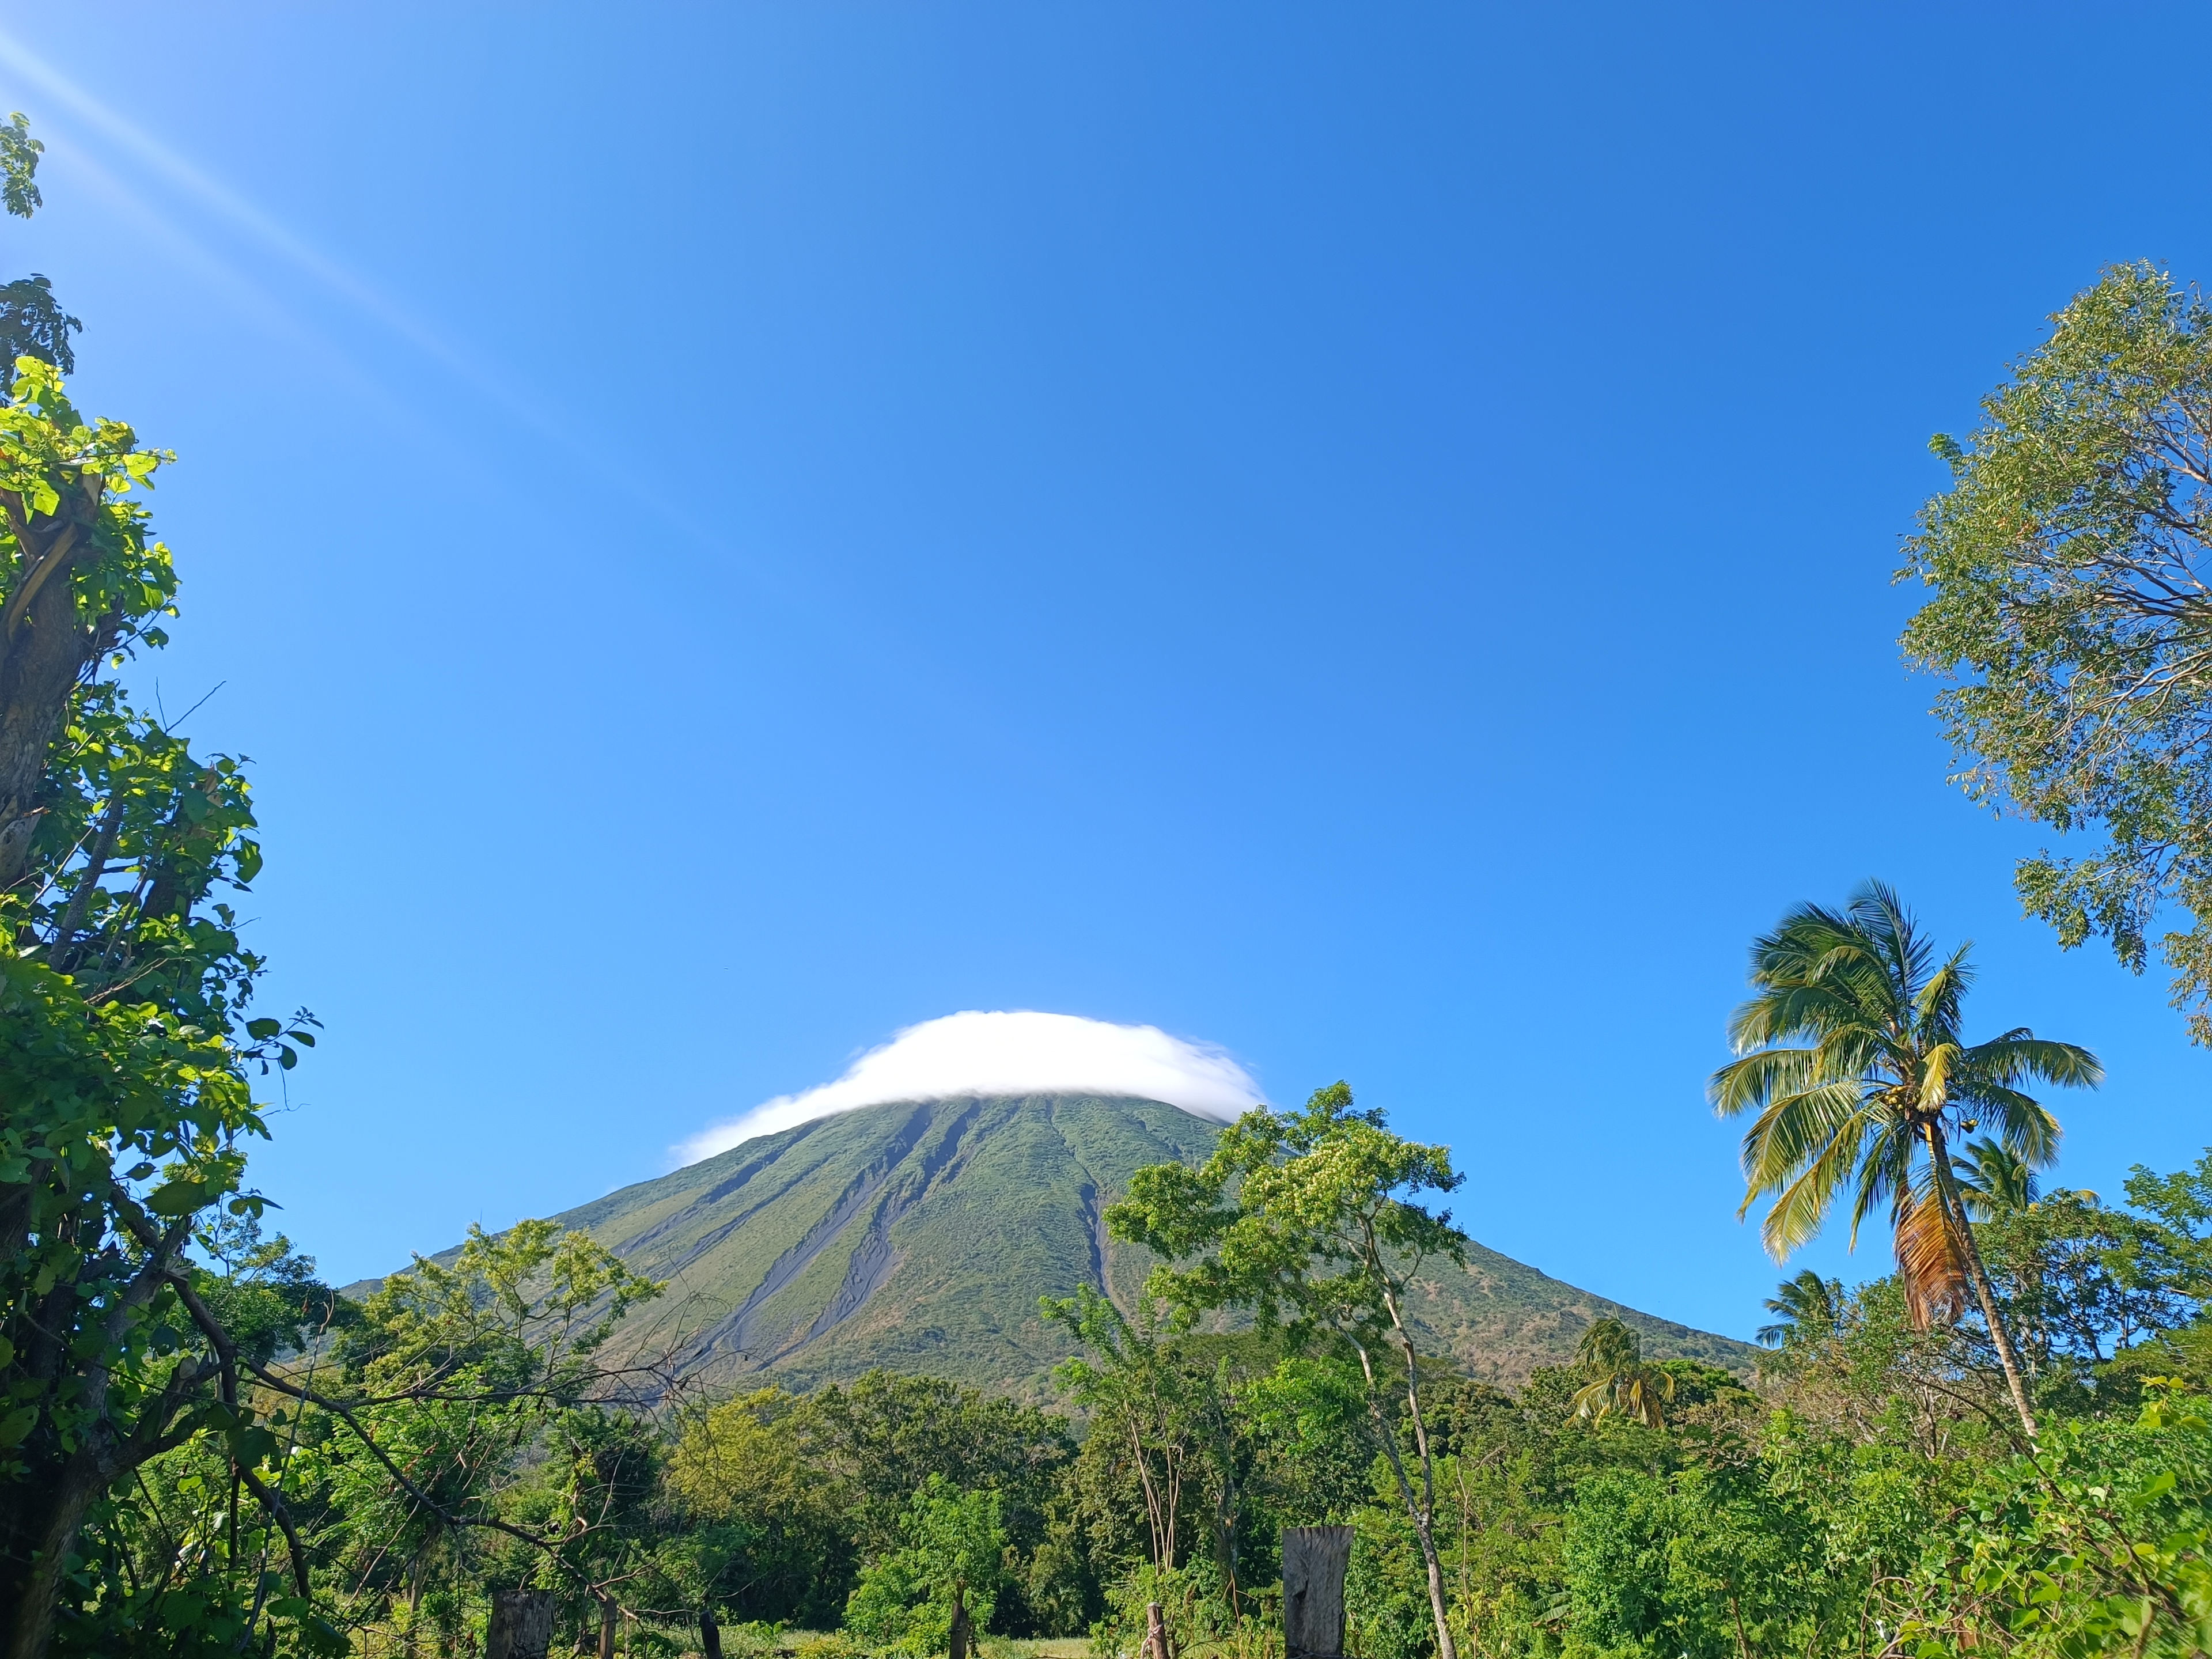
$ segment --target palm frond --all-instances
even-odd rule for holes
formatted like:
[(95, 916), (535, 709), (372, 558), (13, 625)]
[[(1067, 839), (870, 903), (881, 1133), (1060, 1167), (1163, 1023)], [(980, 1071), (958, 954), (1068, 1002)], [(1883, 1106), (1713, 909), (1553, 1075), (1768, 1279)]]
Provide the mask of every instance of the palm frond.
[(1894, 1245), (1900, 1283), (1905, 1295), (1909, 1316), (1915, 1328), (1923, 1330), (1955, 1322), (1966, 1306), (1967, 1277), (1933, 1178), (1923, 1175), (1920, 1181), (1896, 1192), (1894, 1212)]
[(1806, 1167), (1820, 1158), (1838, 1136), (1856, 1134), (1856, 1121), (1863, 1108), (1866, 1089), (1858, 1080), (1846, 1077), (1771, 1099), (1746, 1132), (1741, 1143), (1741, 1160), (1747, 1183), (1746, 1204), (1791, 1182)]
[[(1772, 1258), (1781, 1261), (1817, 1234), (1838, 1192), (1849, 1182), (1865, 1138), (1862, 1114), (1856, 1114), (1838, 1127), (1817, 1155), (1804, 1162), (1801, 1173), (1781, 1187), (1761, 1225), (1762, 1243)], [(1747, 1210), (1757, 1193), (1747, 1193), (1743, 1209)], [(1771, 1185), (1758, 1191), (1774, 1190)]]
[(1954, 1107), (1972, 1107), (1978, 1125), (1992, 1131), (2007, 1149), (2038, 1169), (2047, 1168), (2057, 1161), (2063, 1131), (2056, 1117), (2036, 1099), (2017, 1091), (1984, 1084), (1972, 1089), (1962, 1102), (1954, 1100)]
[(2033, 1167), (1994, 1138), (1970, 1143), (1954, 1158), (1956, 1186), (1968, 1215), (1984, 1221), (2031, 1208), (2039, 1197), (2039, 1185)]
[(1974, 1070), (1997, 1084), (2011, 1086), (2027, 1082), (2043, 1082), (2067, 1087), (2098, 1088), (2105, 1079), (2101, 1063), (2092, 1052), (2078, 1045), (2035, 1037), (2027, 1028), (2020, 1028), (1968, 1049), (1966, 1059)]
[(1942, 1110), (1950, 1097), (1953, 1074), (1960, 1069), (1963, 1051), (1954, 1042), (1940, 1042), (1927, 1049), (1922, 1055), (1919, 1066), (1919, 1094), (1922, 1105), (1929, 1110)]
[(1881, 960), (1899, 1016), (1908, 1016), (1928, 975), (1931, 946), (1918, 934), (1915, 920), (1895, 890), (1885, 882), (1870, 878), (1850, 894), (1845, 905), (1855, 927), (1867, 938), (1873, 954)]
[(1974, 975), (1967, 956), (1968, 947), (1962, 945), (1930, 975), (1914, 1000), (1915, 1026), (1923, 1040), (1955, 1042), (1960, 1027), (1964, 992), (1971, 986)]
[(1916, 1162), (1925, 1150), (1924, 1142), (1908, 1122), (1894, 1115), (1884, 1115), (1864, 1149), (1850, 1220), (1850, 1243), (1855, 1249), (1858, 1233), (1866, 1220), (1888, 1205), (1893, 1212), (1895, 1194), (1911, 1187)]
[(1717, 1069), (1708, 1081), (1707, 1093), (1717, 1116), (1731, 1116), (1766, 1103), (1778, 1096), (1800, 1092), (1822, 1074), (1815, 1050), (1799, 1048), (1763, 1048)]
[(1776, 1296), (1765, 1301), (1765, 1310), (1778, 1316), (1777, 1322), (1759, 1328), (1755, 1339), (1764, 1346), (1779, 1346), (1794, 1335), (1813, 1335), (1832, 1328), (1841, 1313), (1843, 1288), (1839, 1279), (1822, 1279), (1815, 1269), (1808, 1268), (1780, 1284)]

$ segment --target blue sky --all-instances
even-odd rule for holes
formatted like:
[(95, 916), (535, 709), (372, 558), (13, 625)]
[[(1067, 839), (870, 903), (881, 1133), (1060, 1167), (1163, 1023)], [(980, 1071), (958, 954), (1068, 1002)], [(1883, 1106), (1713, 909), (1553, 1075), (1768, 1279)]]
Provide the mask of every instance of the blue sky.
[(810, 5), (112, 7), (99, 21), (1, 5), (0, 97), (48, 140), (45, 213), (0, 227), (0, 263), (45, 271), (82, 318), (80, 399), (180, 453), (156, 502), (187, 582), (177, 644), (150, 672), (200, 742), (253, 756), (270, 860), (252, 907), (276, 1005), (309, 1004), (329, 1026), (254, 1168), (296, 1240), (341, 1279), (653, 1174), (702, 1124), (830, 1079), (897, 1028), (964, 1008), (1036, 1008), (1148, 1024), (1226, 1046), (1283, 1102), (1341, 1076), (1471, 1172), (1459, 1215), (1483, 1242), (1648, 1310), (1747, 1334), (1778, 1273), (1735, 1217), (1734, 1133), (1701, 1103), (1752, 934), (1794, 902), (1884, 875), (1942, 938), (1978, 941), (1978, 1017), (2091, 1044), (2111, 1067), (2101, 1095), (2063, 1100), (2069, 1181), (2114, 1194), (2129, 1164), (2179, 1164), (2207, 1143), (2206, 1071), (2161, 990), (2019, 918), (2008, 866), (2035, 839), (1963, 801), (1893, 639), (1914, 596), (1888, 582), (1917, 502), (1943, 482), (1925, 438), (1972, 425), (1976, 398), (2104, 262), (2147, 257), (2212, 276), (2200, 147), (2202, 9), (1559, 7)]

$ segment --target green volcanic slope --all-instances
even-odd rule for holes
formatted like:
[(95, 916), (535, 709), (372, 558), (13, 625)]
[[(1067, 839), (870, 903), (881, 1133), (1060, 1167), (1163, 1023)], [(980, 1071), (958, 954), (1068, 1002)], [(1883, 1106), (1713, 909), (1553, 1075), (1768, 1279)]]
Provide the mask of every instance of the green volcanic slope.
[[(753, 1140), (660, 1178), (629, 1187), (556, 1218), (605, 1242), (637, 1270), (668, 1284), (667, 1297), (630, 1315), (622, 1346), (676, 1358), (686, 1373), (725, 1388), (749, 1376), (802, 1388), (883, 1366), (1029, 1392), (1069, 1347), (1036, 1314), (1037, 1298), (1088, 1283), (1127, 1293), (1149, 1268), (1145, 1254), (1108, 1240), (1099, 1214), (1144, 1164), (1203, 1158), (1217, 1133), (1213, 1124), (1156, 1101), (1060, 1096), (954, 1098), (867, 1107)], [(1654, 1357), (1692, 1356), (1741, 1369), (1753, 1352), (1743, 1344), (1618, 1307), (1478, 1245), (1465, 1272), (1448, 1263), (1425, 1281), (1415, 1310), (1431, 1337), (1476, 1374), (1515, 1383), (1534, 1365), (1566, 1359), (1589, 1321), (1609, 1312), (1640, 1328)]]

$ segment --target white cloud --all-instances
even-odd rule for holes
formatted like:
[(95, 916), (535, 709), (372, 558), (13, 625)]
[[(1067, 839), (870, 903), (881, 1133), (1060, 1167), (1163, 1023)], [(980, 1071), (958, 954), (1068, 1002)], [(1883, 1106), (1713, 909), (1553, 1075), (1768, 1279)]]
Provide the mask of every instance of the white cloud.
[(1224, 1049), (1171, 1036), (1155, 1026), (1115, 1024), (1060, 1013), (969, 1011), (909, 1026), (860, 1058), (839, 1079), (795, 1095), (779, 1097), (701, 1132), (676, 1149), (679, 1163), (689, 1164), (752, 1139), (830, 1115), (878, 1103), (959, 1096), (1081, 1092), (1156, 1099), (1220, 1121), (1231, 1121), (1261, 1098), (1254, 1079)]

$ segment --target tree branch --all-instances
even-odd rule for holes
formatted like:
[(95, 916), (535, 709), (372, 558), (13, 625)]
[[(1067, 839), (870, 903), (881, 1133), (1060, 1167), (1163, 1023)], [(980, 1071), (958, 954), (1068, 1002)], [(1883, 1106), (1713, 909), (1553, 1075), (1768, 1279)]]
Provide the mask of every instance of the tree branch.
[(584, 1577), (544, 1537), (498, 1519), (471, 1517), (447, 1510), (425, 1492), (399, 1468), (345, 1404), (292, 1382), (256, 1362), (241, 1358), (219, 1321), (188, 1282), (189, 1268), (171, 1270), (170, 1278), (189, 1313), (213, 1346), (269, 1389), (332, 1413), (343, 1422), (403, 1491), (424, 1510), (453, 1529), (471, 1527), (502, 1532), (546, 1553), (564, 1571), (582, 1582)]

